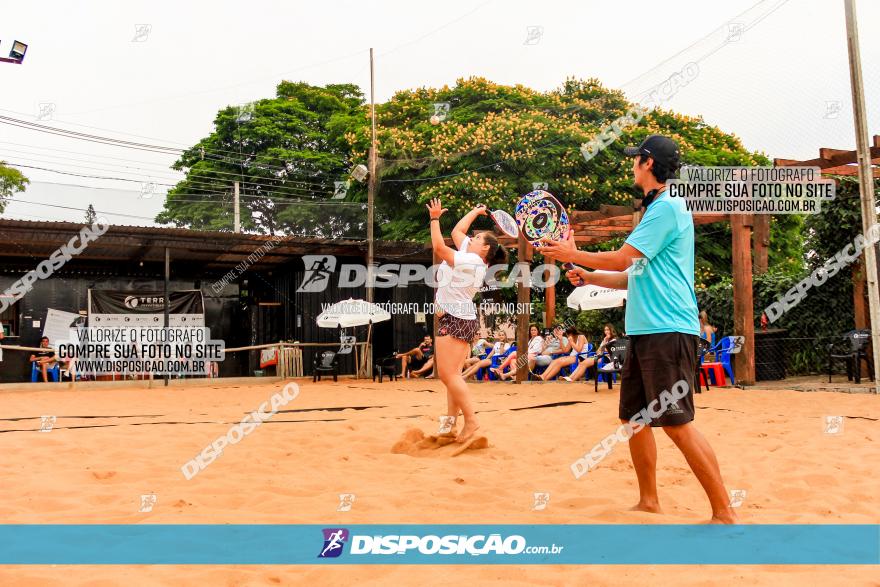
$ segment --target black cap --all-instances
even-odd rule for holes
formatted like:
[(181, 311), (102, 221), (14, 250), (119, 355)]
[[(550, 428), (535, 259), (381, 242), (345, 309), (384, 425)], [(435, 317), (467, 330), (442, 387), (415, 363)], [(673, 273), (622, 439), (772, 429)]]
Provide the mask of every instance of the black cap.
[(623, 150), (626, 156), (634, 156), (641, 155), (651, 157), (657, 162), (671, 165), (678, 162), (679, 154), (678, 144), (670, 138), (660, 135), (650, 135), (637, 147), (627, 147)]

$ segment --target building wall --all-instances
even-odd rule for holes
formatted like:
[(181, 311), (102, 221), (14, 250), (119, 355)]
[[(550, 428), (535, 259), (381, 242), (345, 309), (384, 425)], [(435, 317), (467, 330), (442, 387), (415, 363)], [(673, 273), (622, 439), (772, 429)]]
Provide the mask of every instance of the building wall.
[[(246, 272), (217, 293), (211, 287), (222, 275), (205, 276), (198, 267), (184, 262), (172, 263), (171, 290), (201, 289), (205, 300), (206, 325), (211, 328), (212, 338), (224, 340), (227, 348), (265, 344), (282, 341), (338, 343), (340, 332), (317, 327), (316, 320), (325, 305), (349, 298), (366, 299), (366, 287), (338, 288), (336, 276), (332, 277), (326, 290), (319, 293), (303, 293), (295, 291), (303, 281), (305, 270), (301, 259), (293, 259), (289, 264), (270, 271)], [(48, 308), (76, 313), (87, 310), (88, 289), (128, 290), (132, 291), (163, 290), (164, 280), (156, 277), (103, 275), (69, 271), (56, 273), (48, 279), (35, 282), (33, 288), (14, 308), (19, 324), (18, 336), (6, 338), (3, 343), (38, 347)], [(416, 324), (413, 314), (400, 315), (394, 314), (391, 321), (374, 325), (371, 337), (377, 358), (398, 350), (407, 350), (415, 346), (425, 334), (432, 332), (432, 316), (426, 316), (426, 324)], [(404, 287), (374, 289), (376, 302), (429, 303), (433, 298), (433, 289), (423, 284)], [(0, 382), (30, 381), (29, 351), (5, 351), (0, 366)], [(259, 351), (228, 352), (226, 360), (220, 363), (220, 376), (252, 375), (259, 367)], [(0, 291), (4, 291), (21, 277), (21, 273), (0, 274)], [(353, 356), (341, 356), (340, 373), (354, 373)], [(310, 375), (315, 350), (304, 352), (304, 369)], [(348, 333), (356, 336), (358, 341), (366, 340), (367, 327), (360, 327)], [(363, 264), (362, 257), (338, 258), (339, 263)], [(324, 346), (316, 352), (336, 349)]]
[[(48, 309), (52, 308), (74, 313), (87, 310), (88, 289), (144, 291), (163, 291), (164, 280), (144, 277), (54, 275), (50, 278), (35, 282), (31, 291), (13, 306), (18, 316), (19, 330), (16, 337), (7, 337), (3, 343), (34, 347), (39, 346)], [(211, 329), (212, 337), (225, 339), (227, 346), (237, 346), (241, 341), (240, 331), (233, 326), (241, 319), (237, 297), (211, 297), (211, 292), (202, 287), (205, 300), (206, 323)], [(6, 350), (0, 365), (0, 382), (17, 382), (30, 380), (31, 366), (28, 360), (30, 352)], [(169, 286), (171, 290), (199, 289), (202, 283), (196, 279), (172, 279)], [(221, 375), (233, 375), (242, 369), (238, 359), (232, 356), (221, 365)], [(21, 275), (0, 275), (0, 290), (5, 291)]]

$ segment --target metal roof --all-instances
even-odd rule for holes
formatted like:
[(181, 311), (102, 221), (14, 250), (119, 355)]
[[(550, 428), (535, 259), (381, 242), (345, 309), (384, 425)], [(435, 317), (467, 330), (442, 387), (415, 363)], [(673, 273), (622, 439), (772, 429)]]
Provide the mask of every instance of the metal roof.
[[(251, 270), (263, 270), (282, 265), (306, 254), (329, 254), (339, 256), (366, 256), (368, 242), (357, 240), (288, 237), (175, 228), (111, 225), (105, 234), (88, 245), (76, 258), (78, 264), (103, 265), (116, 262), (131, 263), (164, 263), (164, 248), (169, 247), (172, 262), (184, 261), (198, 265), (207, 271), (233, 268), (256, 252), (259, 259), (252, 258)], [(0, 264), (20, 263), (32, 266), (48, 257), (82, 230), (84, 224), (59, 221), (39, 221), (0, 219)], [(431, 262), (431, 250), (426, 244), (416, 242), (376, 241), (375, 256), (377, 261), (405, 258), (413, 262)]]

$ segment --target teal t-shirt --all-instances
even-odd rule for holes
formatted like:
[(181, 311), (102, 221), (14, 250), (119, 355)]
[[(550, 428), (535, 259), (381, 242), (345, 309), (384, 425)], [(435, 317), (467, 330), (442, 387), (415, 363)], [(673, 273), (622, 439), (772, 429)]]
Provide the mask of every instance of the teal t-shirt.
[(648, 208), (639, 224), (625, 241), (645, 255), (645, 259), (639, 260), (629, 269), (625, 324), (627, 334), (632, 335), (672, 332), (699, 335), (700, 329), (694, 285), (694, 227), (691, 214), (686, 208), (684, 198), (672, 198), (664, 190)]

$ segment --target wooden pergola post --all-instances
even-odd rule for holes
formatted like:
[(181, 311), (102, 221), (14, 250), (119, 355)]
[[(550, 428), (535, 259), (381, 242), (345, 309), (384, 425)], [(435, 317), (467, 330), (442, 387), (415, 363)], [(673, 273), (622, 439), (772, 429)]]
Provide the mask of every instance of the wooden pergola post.
[[(530, 300), (531, 287), (530, 278), (530, 266), (533, 255), (531, 245), (520, 235), (517, 242), (518, 260), (520, 275), (528, 275), (527, 279), (523, 277), (517, 284), (517, 302), (519, 308), (523, 308)], [(528, 356), (529, 314), (524, 312), (517, 312), (516, 336), (517, 352), (517, 370), (514, 383), (519, 384), (526, 380), (528, 373)]]
[(734, 368), (737, 382), (747, 386), (755, 383), (754, 318), (752, 280), (751, 233), (752, 215), (731, 215), (733, 280), (734, 310), (734, 334), (746, 337), (741, 351), (734, 355)]
[(756, 275), (765, 274), (768, 270), (768, 254), (770, 239), (770, 215), (764, 214), (760, 214), (753, 217), (754, 224), (753, 239), (754, 251), (753, 268)]
[[(551, 328), (555, 320), (556, 292), (555, 285), (545, 286), (544, 290), (545, 306), (545, 328)], [(548, 265), (554, 264), (554, 259), (546, 254), (544, 256), (544, 263)], [(543, 271), (543, 279), (546, 284), (549, 281), (550, 275), (550, 269)]]

